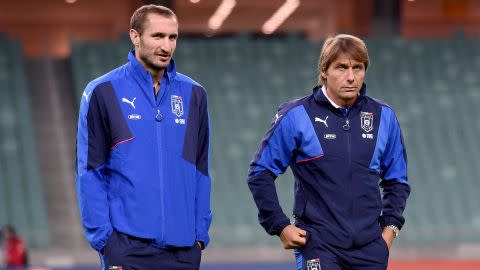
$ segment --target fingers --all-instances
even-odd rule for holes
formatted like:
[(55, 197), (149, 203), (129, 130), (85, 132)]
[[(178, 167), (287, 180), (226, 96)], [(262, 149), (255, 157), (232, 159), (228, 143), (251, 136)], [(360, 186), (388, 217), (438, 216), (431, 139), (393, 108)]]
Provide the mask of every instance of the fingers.
[(303, 247), (305, 244), (305, 238), (298, 238), (300, 239), (296, 239), (284, 244), (284, 248), (287, 249), (293, 249)]
[(297, 229), (296, 227), (298, 234), (299, 232), (299, 236), (304, 237), (306, 237), (307, 233), (306, 231), (297, 227)]
[(306, 238), (302, 237), (300, 237), (296, 239), (292, 239), (292, 243), (297, 246), (304, 246), (306, 243)]
[(288, 226), (284, 228), (284, 229), (280, 235), (280, 239), (285, 249), (292, 249), (301, 247), (305, 245), (306, 244), (306, 240), (307, 232), (304, 230), (297, 227), (293, 225), (288, 225)]
[(289, 249), (298, 248), (304, 246), (306, 243), (306, 237), (304, 236), (302, 236), (296, 232), (295, 232), (291, 234), (282, 241), (285, 249)]

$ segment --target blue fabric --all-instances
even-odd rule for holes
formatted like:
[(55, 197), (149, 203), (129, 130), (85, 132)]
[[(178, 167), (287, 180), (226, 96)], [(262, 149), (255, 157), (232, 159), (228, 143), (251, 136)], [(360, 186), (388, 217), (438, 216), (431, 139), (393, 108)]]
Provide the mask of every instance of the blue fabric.
[[(314, 234), (319, 234), (325, 242), (346, 249), (367, 244), (379, 237), (383, 226), (392, 224), (400, 228), (404, 223), (403, 213), (410, 190), (408, 183), (406, 163), (406, 154), (399, 126), (394, 114), (390, 107), (365, 95), (367, 89), (364, 85), (358, 98), (345, 115), (333, 106), (318, 87), (314, 89), (312, 94), (287, 103), (281, 107), (271, 127), (260, 144), (252, 160), (247, 181), (259, 212), (259, 222), (269, 234), (278, 235), (290, 221), (279, 204), (274, 182), (279, 173), (283, 173), (289, 165), (295, 177), (295, 204), (293, 210), (296, 225)], [(383, 198), (379, 186), (379, 179), (383, 192)], [(347, 122), (349, 128), (344, 128)]]
[(406, 158), (405, 149), (398, 122), (392, 109), (383, 105), (382, 110), (381, 118), (374, 155), (370, 164), (370, 168), (378, 172), (382, 179), (397, 181), (403, 183), (407, 183), (408, 181), (407, 177)]
[[(275, 190), (274, 180), (277, 175), (283, 173), (285, 170), (296, 158), (305, 159), (316, 157), (322, 154), (323, 152), (308, 115), (301, 104), (301, 99), (281, 105), (272, 122), (272, 126), (264, 137), (258, 148), (250, 165), (248, 182), (249, 186), (258, 208), (260, 209), (259, 216), (259, 221), (268, 233), (274, 235), (278, 235), (290, 222), (289, 218), (284, 214), (278, 202), (278, 197)], [(302, 125), (305, 129), (297, 133), (291, 128), (297, 124)], [(303, 150), (296, 151), (297, 147)]]
[(297, 162), (317, 157), (322, 155), (323, 151), (310, 119), (303, 106), (297, 106), (287, 111), (281, 110), (278, 112), (279, 118), (272, 127), (273, 131), (273, 135), (265, 138), (261, 144), (266, 144), (262, 151), (258, 160), (254, 160), (255, 166), (252, 172), (257, 173), (264, 170), (268, 170), (277, 175), (284, 173), (286, 169), (290, 164), (294, 155)]
[(295, 248), (294, 253), (296, 260), (296, 269), (298, 270), (302, 270), (303, 264), (303, 257), (301, 252), (297, 249), (296, 250)]
[[(82, 221), (87, 239), (94, 249), (99, 250), (104, 246), (113, 229), (140, 238), (152, 239), (152, 245), (160, 247), (181, 247), (192, 246), (195, 241), (200, 240), (207, 246), (209, 242), (208, 232), (212, 217), (210, 206), (210, 190), (211, 180), (208, 172), (209, 148), (209, 128), (206, 92), (201, 85), (186, 76), (176, 72), (173, 59), (162, 79), (160, 91), (157, 100), (152, 89), (152, 77), (135, 58), (134, 52), (130, 52), (128, 63), (91, 82), (86, 88), (80, 107), (77, 140), (77, 171), (76, 175), (79, 205)], [(184, 137), (188, 134), (198, 134), (196, 140), (190, 141)], [(162, 113), (163, 119), (157, 122), (156, 116), (159, 109)], [(183, 153), (196, 153), (193, 157)], [(191, 102), (194, 98), (197, 102)]]
[(389, 126), (391, 115), (394, 112), (385, 108), (387, 107), (382, 107), (381, 119), (377, 134), (377, 138), (374, 153), (369, 167), (375, 171), (380, 174), (381, 172), (380, 167), (381, 169), (381, 159), (385, 152), (385, 148), (388, 142), (389, 138)]

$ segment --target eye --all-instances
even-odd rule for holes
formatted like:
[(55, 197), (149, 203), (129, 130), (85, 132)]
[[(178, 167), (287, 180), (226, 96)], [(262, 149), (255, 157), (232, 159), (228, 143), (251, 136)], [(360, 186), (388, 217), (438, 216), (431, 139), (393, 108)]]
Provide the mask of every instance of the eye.
[(358, 65), (353, 67), (355, 68), (354, 69), (358, 71), (362, 70), (363, 69), (362, 66)]

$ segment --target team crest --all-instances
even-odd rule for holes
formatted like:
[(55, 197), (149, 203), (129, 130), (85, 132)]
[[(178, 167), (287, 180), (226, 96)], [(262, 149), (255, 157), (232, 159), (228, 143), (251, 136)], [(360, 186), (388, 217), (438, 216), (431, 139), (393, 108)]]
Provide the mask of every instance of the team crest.
[(183, 101), (181, 96), (171, 95), (171, 103), (172, 113), (176, 115), (178, 117), (182, 116), (184, 114), (184, 110)]
[(307, 270), (321, 270), (320, 261), (320, 259), (318, 258), (309, 260), (306, 261), (307, 265)]
[(367, 133), (372, 131), (373, 129), (373, 113), (369, 112), (361, 112), (361, 128)]

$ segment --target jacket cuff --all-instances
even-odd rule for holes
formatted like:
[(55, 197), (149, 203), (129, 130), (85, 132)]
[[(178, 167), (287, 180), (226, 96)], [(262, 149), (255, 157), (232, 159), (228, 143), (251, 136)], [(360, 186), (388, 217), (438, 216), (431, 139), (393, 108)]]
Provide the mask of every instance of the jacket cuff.
[(285, 215), (283, 219), (277, 222), (268, 230), (267, 231), (270, 235), (274, 235), (279, 236), (283, 230), (286, 226), (291, 225), (290, 221)]
[(213, 215), (211, 211), (209, 211), (207, 215), (202, 218), (197, 219), (196, 222), (197, 225), (196, 230), (196, 241), (201, 241), (203, 244), (203, 249), (208, 246), (209, 242), (210, 242), (209, 231)]
[(104, 248), (113, 232), (113, 229), (114, 228), (110, 227), (106, 229), (97, 229), (95, 233), (87, 233), (87, 239), (90, 244), (92, 248), (99, 252)]
[(396, 226), (400, 231), (404, 223), (401, 222), (396, 218), (392, 216), (381, 216), (380, 219), (380, 224), (382, 228), (383, 228), (387, 226), (392, 225)]

